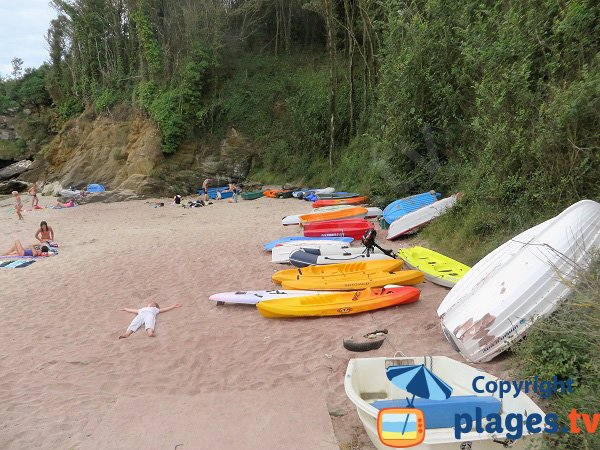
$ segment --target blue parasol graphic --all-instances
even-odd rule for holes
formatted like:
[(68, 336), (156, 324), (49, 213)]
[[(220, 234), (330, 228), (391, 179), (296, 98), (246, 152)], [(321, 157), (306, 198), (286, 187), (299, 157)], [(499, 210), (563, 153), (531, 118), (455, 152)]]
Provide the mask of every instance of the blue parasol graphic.
[[(423, 365), (413, 365), (391, 366), (386, 369), (386, 374), (389, 380), (396, 386), (414, 395), (410, 401), (407, 397), (408, 408), (413, 406), (415, 396), (427, 399), (436, 400), (446, 400), (451, 396), (452, 388)], [(404, 434), (408, 421), (408, 415), (402, 432)]]

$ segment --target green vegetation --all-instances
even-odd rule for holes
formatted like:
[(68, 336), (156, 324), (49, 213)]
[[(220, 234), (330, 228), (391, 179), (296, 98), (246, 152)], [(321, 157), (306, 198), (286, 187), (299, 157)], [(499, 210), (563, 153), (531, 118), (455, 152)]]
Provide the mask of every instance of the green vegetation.
[[(572, 296), (551, 316), (535, 323), (525, 339), (514, 350), (517, 357), (513, 359), (518, 379), (526, 379), (536, 375), (541, 379), (547, 380), (556, 375), (560, 379), (573, 378), (574, 393), (550, 397), (544, 406), (546, 411), (556, 413), (564, 421), (561, 425), (568, 423), (567, 416), (572, 409), (592, 415), (598, 413), (600, 406), (600, 338), (598, 331), (600, 324), (600, 258), (596, 258), (590, 269), (580, 275)], [(584, 431), (580, 434), (550, 435), (544, 442), (543, 448), (554, 449), (591, 449), (600, 448), (600, 433), (589, 434)], [(579, 424), (583, 428), (581, 420)]]
[(331, 186), (368, 193), (379, 206), (402, 196), (435, 189), (447, 195), (460, 190), (466, 195), (459, 206), (427, 228), (423, 234), (439, 249), (470, 264), (511, 235), (552, 215), (581, 198), (600, 197), (600, 69), (600, 4), (591, 0), (500, 2), (417, 0), (410, 2), (359, 0), (287, 0), (266, 3), (261, 0), (166, 2), (159, 0), (126, 0), (117, 3), (94, 0), (53, 0), (59, 14), (48, 30), (51, 64), (21, 76), (22, 61), (15, 59), (13, 77), (0, 83), (0, 110), (30, 102), (53, 102), (61, 123), (90, 107), (107, 114), (116, 103), (131, 102), (155, 122), (162, 133), (164, 154), (173, 155), (187, 138), (217, 142), (231, 125), (249, 138), (256, 152), (250, 177), (263, 182), (291, 182)]

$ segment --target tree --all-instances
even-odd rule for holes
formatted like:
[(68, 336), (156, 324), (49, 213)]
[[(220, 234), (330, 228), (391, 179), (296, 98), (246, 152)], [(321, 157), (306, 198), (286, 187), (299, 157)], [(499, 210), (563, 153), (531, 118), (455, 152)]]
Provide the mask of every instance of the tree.
[(24, 62), (21, 58), (16, 57), (11, 60), (12, 70), (12, 75), (14, 79), (16, 79), (20, 77), (22, 72), (22, 69)]

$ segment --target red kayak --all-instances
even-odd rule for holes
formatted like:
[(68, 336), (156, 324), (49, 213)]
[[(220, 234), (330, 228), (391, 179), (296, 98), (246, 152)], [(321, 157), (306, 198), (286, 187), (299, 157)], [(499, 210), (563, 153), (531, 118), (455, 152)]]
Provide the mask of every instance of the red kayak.
[(309, 223), (304, 225), (304, 237), (351, 237), (356, 240), (360, 240), (366, 231), (374, 228), (374, 225), (368, 221), (363, 219), (348, 219), (344, 220), (337, 220)]
[(368, 201), (368, 198), (364, 196), (349, 198), (330, 199), (326, 199), (318, 200), (312, 203), (313, 208), (317, 208), (326, 206), (345, 205), (355, 205), (365, 203)]

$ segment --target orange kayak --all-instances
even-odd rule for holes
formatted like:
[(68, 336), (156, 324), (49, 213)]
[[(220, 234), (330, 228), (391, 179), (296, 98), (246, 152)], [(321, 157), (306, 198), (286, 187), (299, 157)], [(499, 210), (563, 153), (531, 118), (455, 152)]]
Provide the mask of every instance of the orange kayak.
[(390, 306), (411, 303), (419, 300), (420, 293), (419, 289), (412, 287), (392, 287), (388, 288), (368, 288), (362, 291), (354, 292), (341, 292), (329, 294), (300, 297), (293, 297), (266, 301), (257, 303), (258, 310), (265, 318), (279, 318), (305, 316), (333, 316), (351, 314), (374, 310)]
[(318, 200), (312, 203), (312, 207), (317, 208), (326, 206), (343, 205), (356, 205), (368, 202), (368, 198), (364, 196), (359, 197), (348, 198), (340, 199), (330, 199)]
[(282, 198), (291, 197), (293, 192), (293, 190), (276, 189), (273, 189), (269, 190), (263, 191), (263, 195), (267, 197), (274, 198)]
[(360, 218), (364, 218), (368, 211), (366, 208), (360, 207), (353, 207), (349, 208), (321, 213), (317, 213), (307, 214), (299, 216), (301, 224), (324, 221), (336, 220), (341, 219)]

